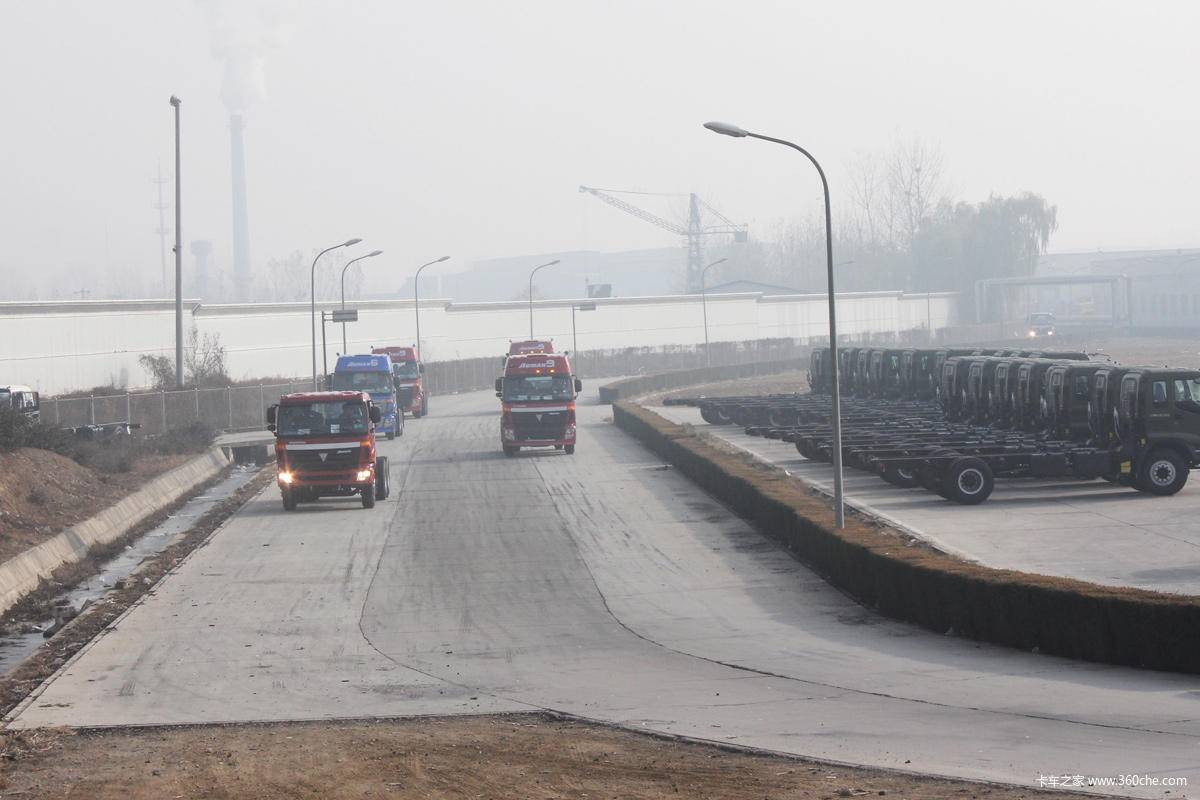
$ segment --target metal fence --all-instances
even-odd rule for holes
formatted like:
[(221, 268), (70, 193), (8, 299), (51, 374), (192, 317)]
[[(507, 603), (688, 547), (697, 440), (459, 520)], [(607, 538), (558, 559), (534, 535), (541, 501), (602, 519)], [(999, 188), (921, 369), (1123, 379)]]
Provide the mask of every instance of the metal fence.
[[(201, 421), (220, 431), (253, 430), (265, 426), (265, 409), (283, 394), (311, 390), (311, 380), (294, 382), (86, 397), (42, 398), (42, 421), (64, 427), (127, 421), (141, 425), (142, 432), (151, 434)], [(704, 346), (669, 346), (583, 351), (571, 355), (574, 371), (584, 381), (706, 366)], [(502, 369), (503, 359), (499, 353), (494, 357), (427, 363), (424, 380), (432, 396), (491, 388)], [(805, 357), (812, 345), (792, 339), (768, 339), (743, 342), (712, 343), (711, 362), (713, 367), (760, 361), (775, 361)]]

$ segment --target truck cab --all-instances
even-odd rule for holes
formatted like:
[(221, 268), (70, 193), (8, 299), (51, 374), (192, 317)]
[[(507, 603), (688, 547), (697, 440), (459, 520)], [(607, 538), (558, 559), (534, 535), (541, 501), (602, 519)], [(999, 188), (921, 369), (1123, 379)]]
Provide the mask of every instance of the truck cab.
[(1061, 363), (1050, 367), (1043, 385), (1044, 406), (1043, 415), (1047, 433), (1057, 439), (1084, 442), (1091, 438), (1089, 416), (1092, 380), (1104, 365), (1089, 362), (1085, 363)]
[(1158, 495), (1175, 494), (1186, 484), (1190, 469), (1200, 466), (1200, 371), (1191, 369), (1151, 368), (1133, 368), (1121, 375), (1113, 423), (1114, 431), (1121, 448), (1120, 477), (1139, 490)]
[(381, 409), (373, 403), (369, 394), (357, 391), (327, 391), (283, 395), (278, 403), (269, 407), (266, 412), (267, 428), (274, 433), (279, 485), (284, 509), (292, 512), (300, 502), (312, 502), (323, 496), (360, 496), (363, 508), (372, 508), (377, 500), (386, 499), (389, 492), (387, 458), (377, 455), (375, 431), (382, 418)]
[(506, 358), (504, 375), (495, 382), (496, 395), (502, 400), (500, 428), (502, 449), (506, 456), (515, 456), (521, 448), (552, 447), (573, 455), (576, 443), (576, 396), (582, 389), (582, 382), (572, 374), (569, 360), (565, 354), (545, 353), (512, 354)]
[(40, 420), (40, 394), (27, 386), (15, 385), (8, 385), (0, 387), (0, 410), (11, 410), (21, 414), (35, 422)]
[(403, 412), (407, 412), (418, 418), (428, 414), (428, 392), (424, 384), (423, 377), (425, 367), (415, 347), (389, 346), (372, 349), (372, 354), (388, 356), (391, 362), (393, 380), (396, 389), (398, 406)]
[(1056, 333), (1056, 325), (1054, 313), (1044, 312), (1035, 312), (1028, 315), (1026, 323), (1025, 335), (1032, 339), (1053, 337)]
[(831, 375), (831, 356), (829, 348), (815, 348), (810, 355), (810, 364), (808, 379), (811, 391), (818, 393), (829, 393), (832, 387), (830, 379)]
[(382, 416), (378, 428), (390, 440), (403, 433), (404, 423), (404, 414), (398, 403), (397, 390), (393, 378), (393, 371), (390, 359), (387, 355), (365, 354), (339, 357), (332, 378), (331, 388), (336, 391), (346, 391), (367, 392), (375, 406), (379, 408)]

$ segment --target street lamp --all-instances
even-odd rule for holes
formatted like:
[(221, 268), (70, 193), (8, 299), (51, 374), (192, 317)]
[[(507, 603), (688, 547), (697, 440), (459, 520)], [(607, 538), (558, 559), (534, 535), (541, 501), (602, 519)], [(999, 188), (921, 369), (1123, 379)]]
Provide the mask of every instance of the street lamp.
[(550, 262), (537, 266), (531, 271), (529, 281), (529, 305), (530, 339), (532, 340), (534, 335), (533, 322), (533, 279), (535, 274), (542, 269), (548, 267), (559, 264), (560, 260), (557, 259)]
[(838, 382), (838, 360), (834, 282), (834, 268), (832, 242), (831, 207), (828, 183), (824, 172), (818, 161), (806, 150), (793, 142), (750, 132), (731, 124), (719, 122), (706, 122), (704, 127), (716, 133), (737, 138), (749, 137), (775, 143), (794, 149), (806, 157), (816, 169), (821, 179), (824, 194), (827, 262), (829, 341), (831, 363), (832, 403), (831, 421), (833, 445), (835, 523), (838, 528), (844, 528), (844, 510), (840, 402), (840, 390)]
[(447, 255), (433, 261), (425, 263), (418, 268), (414, 277), (414, 307), (416, 334), (416, 340), (415, 344), (417, 352), (418, 359), (421, 359), (421, 351), (419, 317), (419, 278), (421, 273), (425, 268), (435, 264), (445, 262), (451, 257)]
[(354, 245), (361, 242), (362, 238), (353, 238), (341, 243), (327, 248), (319, 252), (313, 261), (310, 276), (310, 322), (312, 338), (312, 378), (314, 391), (319, 389), (317, 373), (316, 324), (315, 295), (315, 270), (317, 263), (321, 256), (333, 250)]
[(706, 297), (705, 277), (708, 270), (713, 267), (727, 261), (727, 258), (722, 258), (704, 267), (701, 274), (701, 288), (704, 329), (706, 366), (711, 368), (711, 357), (709, 347), (709, 342), (707, 320)]
[[(353, 264), (364, 259), (380, 255), (384, 251), (376, 250), (363, 256), (350, 260), (345, 264), (341, 273), (340, 283), (341, 293), (341, 309), (345, 310), (345, 278), (348, 268)], [(346, 333), (346, 323), (342, 321), (343, 345), (342, 355), (349, 355), (348, 351)]]
[(173, 95), (168, 100), (174, 111), (175, 165), (175, 243), (174, 247), (175, 257), (175, 319), (176, 327), (175, 357), (176, 389), (183, 389), (183, 332), (182, 309), (182, 244), (181, 221), (181, 162), (180, 139), (181, 126), (180, 117), (181, 99)]

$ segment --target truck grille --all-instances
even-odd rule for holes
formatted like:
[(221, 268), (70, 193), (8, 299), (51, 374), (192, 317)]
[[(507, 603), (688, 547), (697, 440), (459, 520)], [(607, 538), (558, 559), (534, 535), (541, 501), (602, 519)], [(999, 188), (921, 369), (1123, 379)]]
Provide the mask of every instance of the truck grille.
[(537, 412), (517, 412), (513, 411), (512, 416), (516, 440), (555, 440), (563, 438), (568, 416), (567, 411)]
[(355, 447), (324, 450), (297, 450), (288, 452), (288, 460), (293, 469), (302, 473), (334, 472), (351, 470), (357, 467), (359, 463), (359, 448)]

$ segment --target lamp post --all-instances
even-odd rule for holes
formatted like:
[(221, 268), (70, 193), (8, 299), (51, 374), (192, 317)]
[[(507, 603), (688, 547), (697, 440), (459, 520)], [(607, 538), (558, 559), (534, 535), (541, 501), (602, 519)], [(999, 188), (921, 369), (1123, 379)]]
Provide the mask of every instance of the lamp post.
[[(363, 256), (352, 259), (345, 264), (341, 273), (340, 281), (341, 299), (341, 309), (345, 310), (345, 278), (348, 268), (353, 264), (364, 259), (380, 255), (383, 251), (379, 250), (375, 250)], [(342, 355), (348, 355), (346, 328), (346, 323), (342, 321), (343, 345)]]
[(183, 389), (183, 330), (182, 307), (182, 244), (181, 221), (181, 155), (180, 144), (181, 124), (180, 117), (181, 99), (172, 95), (169, 101), (174, 110), (175, 174), (175, 326), (175, 380), (177, 389)]
[(707, 320), (706, 297), (706, 286), (705, 284), (706, 274), (709, 269), (726, 261), (726, 258), (722, 258), (704, 267), (701, 273), (701, 288), (705, 345), (706, 367), (711, 367), (711, 358), (709, 346), (709, 342)]
[(535, 274), (542, 269), (548, 267), (559, 264), (560, 260), (557, 259), (550, 262), (537, 266), (531, 271), (529, 281), (529, 305), (530, 339), (534, 338), (533, 317), (533, 279)]
[(596, 310), (597, 306), (595, 302), (578, 304), (572, 303), (571, 309), (572, 311), (572, 353), (578, 358), (578, 352), (575, 315), (575, 311), (592, 311)]
[(833, 446), (835, 524), (839, 528), (844, 528), (844, 510), (840, 402), (840, 390), (838, 380), (838, 359), (832, 239), (831, 210), (829, 187), (824, 171), (813, 155), (798, 145), (789, 141), (750, 132), (731, 124), (719, 122), (706, 122), (704, 127), (716, 133), (737, 138), (749, 137), (775, 143), (794, 149), (806, 157), (816, 169), (820, 177), (824, 193), (827, 263), (829, 342), (831, 363), (832, 401), (831, 421)]
[(354, 238), (327, 248), (319, 252), (313, 261), (310, 273), (310, 321), (312, 337), (312, 378), (314, 391), (319, 389), (317, 374), (316, 325), (315, 294), (315, 268), (321, 256), (333, 250), (354, 245), (361, 242), (362, 238)]
[(445, 255), (433, 261), (425, 263), (418, 268), (414, 277), (414, 311), (415, 317), (416, 339), (415, 344), (419, 360), (423, 351), (421, 349), (419, 319), (419, 278), (421, 273), (425, 268), (448, 260), (451, 256)]

